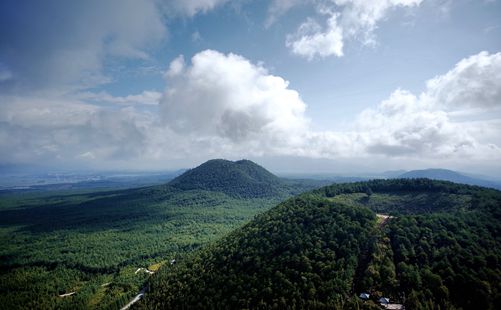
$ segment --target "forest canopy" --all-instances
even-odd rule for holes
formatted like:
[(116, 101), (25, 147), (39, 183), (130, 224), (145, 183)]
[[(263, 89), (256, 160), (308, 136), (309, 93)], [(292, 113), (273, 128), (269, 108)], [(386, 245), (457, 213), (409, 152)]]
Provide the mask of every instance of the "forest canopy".
[[(285, 201), (214, 244), (196, 252), (175, 266), (167, 266), (151, 279), (151, 291), (140, 307), (153, 308), (263, 308), (372, 308), (379, 297), (388, 297), (391, 302), (403, 304), (409, 309), (494, 309), (501, 302), (501, 246), (499, 237), (501, 232), (501, 195), (499, 191), (441, 181), (422, 179), (400, 180), (380, 180), (328, 186)], [(368, 292), (372, 298), (367, 302), (362, 302), (358, 297), (361, 292)], [(382, 220), (376, 213), (385, 215)]]

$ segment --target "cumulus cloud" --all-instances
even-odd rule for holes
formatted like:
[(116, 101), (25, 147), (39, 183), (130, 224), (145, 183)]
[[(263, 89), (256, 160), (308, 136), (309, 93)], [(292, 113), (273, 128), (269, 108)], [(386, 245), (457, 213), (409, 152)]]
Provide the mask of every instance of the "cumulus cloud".
[(297, 92), (288, 88), (288, 82), (280, 77), (269, 74), (266, 69), (261, 66), (253, 64), (246, 59), (238, 55), (232, 54), (225, 55), (213, 50), (206, 50), (195, 55), (191, 60), (191, 64), (185, 64), (182, 56), (175, 59), (171, 64), (166, 76), (168, 87), (161, 102), (162, 117), (167, 125), (175, 131), (203, 136), (216, 136), (228, 139), (234, 143), (265, 138), (280, 140), (283, 143), (289, 143), (295, 135), (304, 131), (308, 123), (304, 115), (305, 105)]
[[(232, 54), (226, 55), (208, 50), (194, 56), (190, 64), (186, 64), (182, 56), (173, 61), (167, 74), (169, 85), (160, 104), (165, 122), (171, 129), (179, 134), (196, 135), (198, 140), (217, 141), (227, 152), (243, 146), (247, 152), (329, 158), (362, 157), (376, 155), (400, 158), (493, 158), (500, 155), (501, 141), (489, 139), (488, 143), (479, 137), (478, 123), (460, 121), (453, 115), (462, 111), (463, 106), (447, 104), (445, 109), (439, 90), (447, 80), (447, 85), (469, 86), (466, 91), (449, 92), (450, 102), (463, 101), (465, 95), (472, 102), (479, 102), (485, 112), (491, 102), (495, 102), (501, 88), (501, 81), (492, 78), (492, 73), (497, 70), (497, 61), (499, 54), (490, 55), (484, 52), (461, 61), (450, 71), (429, 81), (424, 92), (418, 95), (405, 90), (397, 90), (375, 108), (362, 111), (349, 131), (341, 132), (330, 131), (322, 132), (313, 131), (304, 115), (305, 105), (296, 91), (289, 89), (286, 81), (279, 77), (271, 75), (262, 67), (251, 63), (243, 57)], [(483, 126), (482, 134), (493, 137), (500, 128), (496, 126)], [(483, 70), (468, 70), (476, 73), (465, 76), (465, 68), (483, 67)]]
[(501, 69), (500, 61), (501, 53), (493, 54), (483, 52), (459, 61), (451, 71), (427, 81), (425, 91), (418, 96), (404, 90), (398, 90), (374, 109), (368, 109), (362, 112), (357, 120), (358, 130), (366, 138), (367, 153), (378, 153), (388, 155), (408, 156), (419, 155), (430, 157), (454, 157), (496, 159), (501, 157), (501, 138), (499, 138), (501, 114), (500, 103), (501, 79), (498, 73)]
[(432, 79), (427, 82), (427, 95), (434, 100), (437, 105), (449, 110), (457, 110), (463, 108), (488, 108), (501, 107), (501, 53), (497, 53), (492, 55), (486, 52), (482, 52), (462, 60), (451, 70), (444, 75), (438, 76)]
[(232, 54), (225, 55), (215, 51), (208, 50), (196, 54), (188, 65), (181, 56), (173, 60), (166, 75), (167, 88), (158, 105), (151, 105), (152, 109), (136, 109), (138, 103), (146, 104), (156, 102), (159, 93), (149, 92), (121, 97), (114, 97), (106, 93), (93, 93), (85, 92), (42, 99), (28, 96), (0, 96), (0, 119), (0, 157), (2, 162), (19, 162), (42, 161), (46, 163), (80, 161), (100, 164), (111, 161), (126, 160), (144, 165), (153, 162), (198, 157), (230, 157), (239, 154), (253, 155), (284, 154), (295, 148), (302, 148), (302, 138), (308, 127), (308, 121), (304, 115), (306, 106), (296, 91), (289, 89), (287, 80), (271, 74), (263, 67), (252, 63), (240, 56)]
[(300, 26), (295, 35), (288, 35), (286, 42), (287, 47), (291, 48), (292, 52), (298, 55), (304, 56), (311, 61), (316, 55), (323, 57), (334, 55), (339, 57), (343, 56), (343, 29), (337, 25), (338, 14), (334, 14), (327, 20), (327, 28), (324, 32), (318, 23), (312, 19), (309, 19)]
[[(357, 40), (367, 45), (372, 45), (376, 42), (374, 32), (377, 28), (378, 23), (386, 17), (390, 11), (397, 8), (414, 7), (419, 6), (423, 0), (377, 0), (373, 1), (357, 0), (332, 0), (330, 1), (313, 1), (320, 16), (327, 18), (326, 27), (321, 27), (315, 20), (310, 17), (307, 21), (300, 25), (297, 31), (287, 37), (286, 44), (291, 50), (295, 54), (306, 57), (310, 60), (316, 56), (322, 57), (331, 56), (335, 56), (339, 57), (343, 56), (343, 45), (346, 40)], [(286, 4), (280, 5), (280, 1), (275, 3), (272, 7), (288, 9), (292, 6), (297, 5), (294, 1), (285, 1)]]
[(464, 131), (460, 130), (458, 124), (452, 123), (446, 112), (434, 109), (414, 95), (407, 91), (397, 90), (388, 99), (384, 101), (375, 109), (368, 109), (362, 112), (357, 121), (359, 128), (365, 137), (368, 153), (383, 154), (390, 156), (411, 156), (421, 155), (437, 157), (454, 155), (455, 153), (465, 155), (474, 145), (474, 139)]

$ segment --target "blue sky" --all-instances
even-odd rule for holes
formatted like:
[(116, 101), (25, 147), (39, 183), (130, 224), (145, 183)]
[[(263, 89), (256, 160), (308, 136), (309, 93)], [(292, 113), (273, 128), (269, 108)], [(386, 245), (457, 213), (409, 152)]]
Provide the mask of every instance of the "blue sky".
[[(306, 172), (322, 166), (330, 172), (349, 173), (360, 171), (441, 167), (494, 175), (501, 173), (501, 6), (500, 1), (435, 0), (310, 0), (264, 0), (116, 1), (2, 1), (0, 8), (0, 159), (1, 165), (40, 165), (48, 167), (103, 169), (172, 169), (191, 166), (213, 157), (250, 158), (282, 171)], [(289, 170), (283, 162), (292, 162)]]

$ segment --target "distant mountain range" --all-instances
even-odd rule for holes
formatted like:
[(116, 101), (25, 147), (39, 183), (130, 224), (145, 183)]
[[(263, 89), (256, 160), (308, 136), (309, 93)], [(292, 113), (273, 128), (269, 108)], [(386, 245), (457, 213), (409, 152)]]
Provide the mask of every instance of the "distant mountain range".
[(289, 195), (298, 193), (334, 183), (349, 183), (382, 178), (386, 179), (405, 178), (427, 178), (435, 180), (444, 180), (459, 183), (501, 189), (501, 180), (444, 169), (404, 170), (393, 170), (375, 174), (339, 175), (327, 172), (322, 174), (317, 173), (285, 174), (276, 176), (261, 166), (249, 160), (232, 161), (221, 159), (212, 159), (193, 169), (185, 169), (174, 171), (152, 172), (51, 172), (21, 173), (19, 168), (10, 172), (0, 165), (0, 192), (33, 191), (44, 191), (92, 189), (124, 189), (165, 183), (172, 180), (169, 184), (179, 189), (197, 189), (220, 192), (240, 197), (266, 197), (273, 196), (279, 193)]
[(501, 182), (497, 182), (476, 178), (470, 177), (455, 171), (444, 169), (425, 169), (423, 170), (414, 170), (406, 172), (396, 176), (394, 175), (390, 176), (390, 178), (403, 178), (407, 179), (416, 178), (426, 178), (436, 180), (441, 180), (464, 184), (481, 186), (486, 187), (501, 189)]

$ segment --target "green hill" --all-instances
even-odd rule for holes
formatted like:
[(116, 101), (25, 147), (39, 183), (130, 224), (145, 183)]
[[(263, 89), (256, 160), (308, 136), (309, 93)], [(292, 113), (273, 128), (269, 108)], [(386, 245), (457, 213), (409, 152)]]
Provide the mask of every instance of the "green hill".
[[(380, 180), (330, 186), (287, 200), (216, 243), (199, 251), (174, 266), (166, 266), (152, 279), (150, 291), (141, 306), (148, 308), (199, 308), (231, 309), (256, 308), (379, 309), (375, 302), (381, 296), (389, 297), (392, 302), (404, 304), (409, 309), (494, 309), (501, 301), (501, 195), (498, 191), (447, 182), (417, 179), (413, 180)], [(362, 292), (370, 292), (371, 300), (363, 303), (356, 297)], [(392, 216), (376, 216), (376, 212)]]
[(286, 190), (286, 186), (279, 178), (260, 166), (249, 160), (231, 161), (220, 159), (210, 160), (195, 168), (187, 171), (170, 182), (169, 185), (179, 189), (185, 190), (198, 189), (210, 191), (222, 192), (235, 197), (270, 197), (283, 194)]

